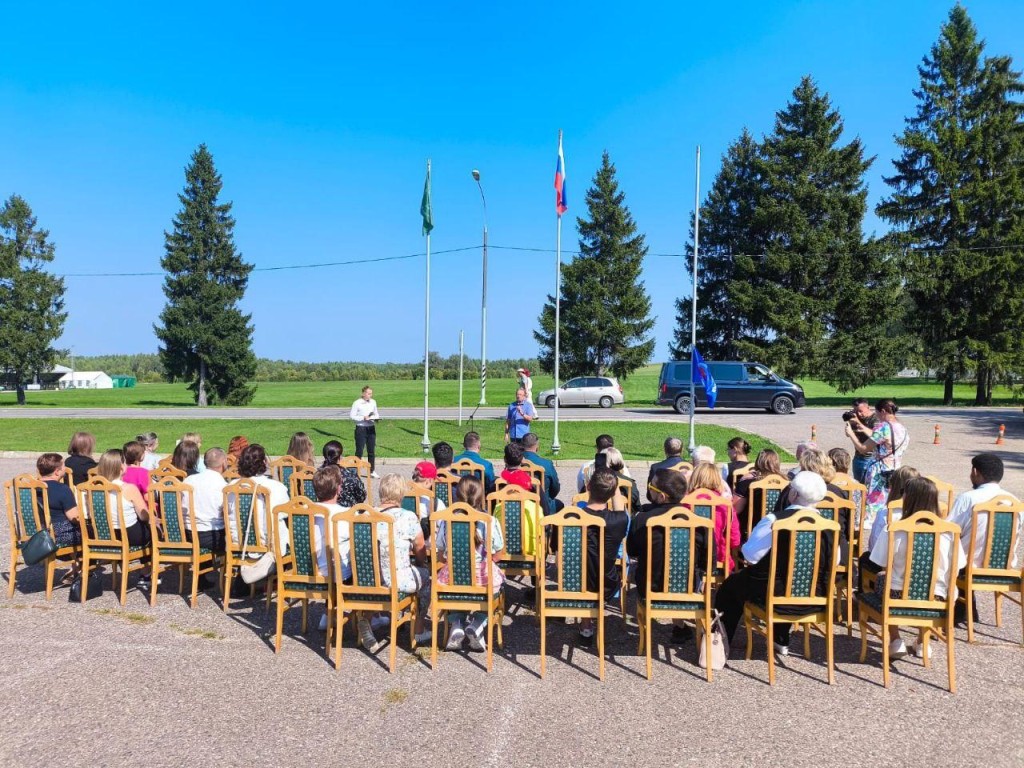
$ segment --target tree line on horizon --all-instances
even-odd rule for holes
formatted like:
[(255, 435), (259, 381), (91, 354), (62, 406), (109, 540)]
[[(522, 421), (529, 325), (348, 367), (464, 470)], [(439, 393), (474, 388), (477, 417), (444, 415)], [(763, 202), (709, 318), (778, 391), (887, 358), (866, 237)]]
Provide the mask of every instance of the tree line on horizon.
[[(866, 173), (874, 162), (858, 137), (845, 142), (843, 117), (810, 75), (802, 78), (768, 134), (758, 139), (745, 128), (730, 145), (701, 207), (697, 329), (698, 347), (706, 359), (748, 358), (765, 363), (787, 378), (819, 378), (847, 393), (910, 366), (936, 370), (949, 404), (956, 381), (974, 377), (977, 404), (989, 404), (994, 384), (1019, 380), (1024, 368), (1024, 85), (1009, 56), (989, 56), (966, 9), (954, 6), (920, 67), (915, 109), (897, 139), (899, 154), (876, 212), (892, 229), (881, 237), (865, 237)], [(344, 377), (371, 379), (374, 371), (389, 370), (388, 378), (422, 378), (422, 364), (299, 363), (257, 360), (252, 350), (252, 322), (239, 308), (252, 267), (234, 247), (231, 204), (218, 201), (223, 184), (205, 144), (192, 154), (172, 231), (165, 233), (165, 305), (155, 330), (161, 344), (157, 355), (124, 356), (139, 380), (187, 381), (199, 405), (249, 403), (257, 381)], [(587, 215), (578, 217), (579, 256), (564, 265), (560, 295), (560, 377), (613, 374), (624, 379), (651, 360), (655, 347), (650, 299), (640, 276), (647, 246), (619, 187), (614, 164), (606, 150), (585, 198)], [(27, 374), (53, 366), (64, 321), (62, 279), (43, 270), (55, 250), (23, 199), (14, 194), (0, 211), (0, 370), (21, 383)], [(534, 330), (540, 371), (554, 372), (555, 298), (548, 294)], [(690, 296), (677, 300), (672, 356), (686, 358), (690, 349)], [(458, 358), (431, 354), (431, 378), (457, 377)], [(515, 375), (502, 368), (534, 361), (489, 361), (491, 376)]]

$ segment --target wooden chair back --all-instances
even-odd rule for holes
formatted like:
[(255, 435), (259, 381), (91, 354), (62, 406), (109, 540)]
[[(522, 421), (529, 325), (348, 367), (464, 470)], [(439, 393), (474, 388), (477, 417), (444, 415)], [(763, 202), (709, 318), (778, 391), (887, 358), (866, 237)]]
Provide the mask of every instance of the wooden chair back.
[(443, 503), (447, 506), (453, 504), (456, 498), (456, 488), (462, 476), (445, 469), (438, 469), (434, 485), (435, 498)]
[(225, 546), (229, 552), (239, 557), (243, 549), (248, 553), (261, 554), (268, 552), (274, 529), (269, 490), (258, 485), (250, 479), (246, 478), (227, 484), (223, 490), (223, 512), (225, 520)]
[(883, 593), (883, 613), (914, 611), (953, 611), (956, 568), (951, 567), (946, 575), (946, 597), (937, 597), (936, 588), (940, 582), (939, 565), (943, 538), (947, 537), (950, 551), (955, 552), (958, 545), (959, 526), (929, 512), (919, 512), (907, 519), (902, 519), (890, 525), (886, 573), (892, 573), (897, 537), (904, 537), (905, 569), (904, 582), (898, 598), (892, 596), (894, 589), (888, 588)]
[[(1024, 509), (1024, 503), (1006, 493), (974, 506), (971, 513), (971, 530), (967, 550), (966, 575), (968, 579), (983, 579), (1018, 580), (1024, 575), (1019, 567), (1014, 567)], [(985, 518), (983, 552), (981, 565), (975, 564), (974, 554), (978, 548), (979, 519)]]
[(747, 527), (746, 536), (749, 537), (752, 530), (768, 511), (774, 509), (779, 497), (788, 488), (789, 482), (785, 477), (773, 474), (752, 482), (749, 487), (747, 514)]
[[(603, 613), (605, 561), (604, 548), (605, 520), (575, 507), (567, 507), (558, 513), (543, 517), (541, 521), (542, 530), (557, 542), (555, 589), (538, 589), (543, 610), (544, 604), (557, 609), (571, 607), (571, 603), (582, 601), (597, 602), (599, 610)], [(588, 589), (588, 569), (587, 546), (589, 530), (592, 526), (598, 529), (598, 544), (599, 556), (597, 578), (598, 586), (595, 592)]]
[(223, 478), (228, 482), (231, 482), (236, 480), (241, 479), (241, 477), (236, 467), (227, 467), (222, 473)]
[(421, 516), (421, 500), (426, 499), (428, 508), (428, 515), (433, 513), (435, 506), (435, 500), (436, 498), (434, 490), (414, 482), (409, 482), (406, 487), (405, 493), (402, 500), (401, 507), (416, 514), (419, 519)]
[(731, 490), (735, 490), (736, 482), (742, 477), (752, 471), (755, 467), (755, 463), (750, 463), (736, 468), (728, 475), (727, 482)]
[(290, 498), (304, 497), (315, 503), (317, 502), (316, 494), (313, 485), (313, 478), (316, 471), (307, 466), (303, 468), (292, 472), (289, 479), (290, 487)]
[(845, 549), (840, 559), (845, 559), (845, 564), (836, 562), (837, 583), (845, 609), (848, 634), (852, 635), (853, 619), (853, 580), (855, 543), (854, 534), (855, 511), (853, 502), (827, 491), (825, 497), (815, 505), (820, 515), (826, 519), (837, 523), (846, 540)]
[(226, 468), (233, 470), (237, 470), (238, 462), (238, 457), (232, 454), (226, 454)]
[[(393, 532), (394, 520), (391, 515), (377, 511), (371, 504), (361, 503), (330, 516), (330, 537), (334, 574), (341, 574), (343, 570), (340, 547), (336, 543), (347, 538), (350, 546), (350, 564), (352, 576), (349, 583), (345, 584), (341, 578), (334, 578), (334, 587), (339, 597), (339, 605), (349, 601), (353, 610), (365, 606), (371, 610), (373, 605), (398, 604), (396, 561)], [(380, 546), (389, 547), (389, 587), (382, 576)]]
[(155, 514), (149, 516), (149, 522), (152, 544), (155, 549), (182, 550), (173, 554), (190, 555), (199, 553), (198, 536), (193, 536), (190, 542), (185, 531), (196, 529), (194, 491), (191, 486), (167, 475), (155, 483), (151, 483), (147, 492), (148, 508), (161, 510), (159, 519)]
[[(532, 573), (536, 570), (535, 560), (538, 553), (544, 552), (540, 536), (541, 528), (539, 524), (542, 513), (539, 495), (513, 485), (498, 490), (486, 496), (489, 512), (499, 523), (504, 534), (505, 548), (502, 560), (507, 564), (518, 564), (517, 572)], [(512, 573), (512, 569), (507, 568), (506, 572)]]
[(537, 489), (543, 489), (545, 486), (545, 471), (543, 467), (526, 459), (523, 459), (520, 467), (530, 475)]
[(46, 483), (29, 474), (21, 474), (4, 483), (6, 505), (12, 549), (12, 558), (17, 555), (18, 545), (24, 543), (39, 531), (49, 528), (50, 516)]
[(366, 498), (372, 502), (373, 496), (373, 480), (371, 467), (369, 462), (356, 456), (344, 456), (337, 461), (338, 465), (343, 471), (348, 470), (353, 470), (365, 487), (366, 493)]
[(329, 571), (321, 568), (318, 557), (317, 544), (322, 548), (327, 548), (326, 525), (327, 509), (305, 496), (295, 495), (287, 503), (276, 508), (273, 513), (279, 520), (277, 524), (286, 528), (287, 552), (276, 557), (277, 579), (279, 598), (304, 594), (308, 592), (324, 592), (328, 589)]
[[(766, 609), (769, 615), (775, 615), (780, 607), (798, 608), (807, 614), (822, 612), (831, 618), (836, 573), (839, 524), (813, 512), (798, 512), (783, 520), (776, 521), (772, 527), (772, 544)], [(785, 571), (785, 589), (782, 595), (776, 594), (778, 575)], [(822, 557), (830, 557), (830, 565), (826, 574), (822, 578), (820, 565)], [(831, 551), (826, 553), (825, 532), (832, 532)], [(822, 596), (818, 595), (819, 587), (824, 587)], [(780, 543), (783, 533), (788, 541)]]
[(682, 461), (669, 468), (672, 470), (679, 472), (688, 473), (692, 472), (693, 468), (693, 463), (686, 461)]
[(867, 550), (868, 537), (861, 537), (860, 533), (864, 526), (867, 512), (867, 487), (863, 484), (858, 482), (850, 475), (846, 473), (837, 473), (832, 480), (832, 484), (847, 492), (850, 500), (854, 506), (854, 550), (858, 555)]
[[(105, 550), (112, 547), (126, 557), (130, 547), (126, 537), (118, 537), (114, 531), (125, 529), (124, 503), (121, 487), (101, 477), (96, 477), (77, 487), (78, 497), (78, 507), (82, 515), (82, 532), (83, 550), (87, 556), (91, 549), (101, 548)], [(89, 525), (84, 524), (85, 519), (89, 521)]]
[[(723, 496), (710, 490), (699, 489), (686, 496), (679, 502), (679, 506), (692, 510), (695, 515), (710, 521), (712, 533), (717, 529), (717, 516), (721, 506), (726, 509), (725, 535), (726, 549), (730, 547), (733, 517), (731, 502)], [(731, 552), (719, 552), (713, 551), (714, 571), (720, 571), (727, 577), (731, 571)], [(713, 549), (713, 535), (709, 542), (709, 549)]]
[(269, 467), (274, 478), (286, 486), (286, 488), (290, 488), (290, 478), (292, 473), (296, 471), (308, 468), (310, 466), (302, 461), (291, 456), (287, 455), (271, 461)]
[(162, 466), (149, 471), (150, 484), (157, 484), (165, 479), (172, 479), (180, 481), (184, 481), (187, 476), (186, 472), (171, 466)]
[(945, 518), (948, 517), (949, 512), (952, 508), (954, 501), (955, 493), (955, 489), (953, 485), (934, 476), (925, 476), (936, 485), (939, 495), (941, 517)]
[(581, 492), (573, 495), (571, 502), (571, 506), (576, 507), (582, 502), (585, 506), (589, 501), (589, 492), (585, 490)]
[[(492, 570), (486, 567), (486, 579), (481, 582), (475, 560), (476, 536), (480, 535), (489, 560), (494, 519), (490, 514), (476, 510), (466, 503), (457, 502), (444, 510), (433, 512), (430, 518), (432, 529), (440, 530), (443, 525), (445, 530), (446, 551), (442, 559), (439, 555), (437, 546), (440, 534), (432, 537), (432, 585), (436, 594), (442, 594), (449, 599), (467, 599), (493, 600)], [(438, 580), (438, 571), (447, 561), (449, 578), (447, 584), (441, 584)]]
[(157, 463), (157, 468), (159, 469), (174, 470), (178, 469), (173, 465), (173, 455), (168, 455), (161, 459)]
[(617, 478), (617, 495), (622, 499), (624, 506), (626, 512), (632, 517), (634, 513), (632, 501), (632, 490), (634, 483), (626, 478)]
[(59, 481), (66, 485), (72, 492), (74, 495), (75, 487), (73, 479), (73, 475), (71, 471), (65, 469), (65, 470)]
[[(647, 552), (653, 551), (653, 536), (659, 530), (663, 538), (665, 555), (663, 572), (661, 576), (662, 590), (654, 590), (653, 558), (648, 557), (646, 566), (647, 602), (701, 603), (710, 604), (713, 564), (711, 543), (713, 539), (714, 525), (712, 520), (684, 506), (676, 506), (663, 513), (647, 520)], [(700, 558), (697, 546), (697, 532), (704, 530), (706, 543), (704, 556)], [(698, 589), (700, 574), (705, 574), (703, 589)]]
[(484, 466), (467, 458), (464, 458), (452, 463), (450, 471), (461, 476), (469, 474), (475, 477), (482, 482), (485, 482), (485, 470)]

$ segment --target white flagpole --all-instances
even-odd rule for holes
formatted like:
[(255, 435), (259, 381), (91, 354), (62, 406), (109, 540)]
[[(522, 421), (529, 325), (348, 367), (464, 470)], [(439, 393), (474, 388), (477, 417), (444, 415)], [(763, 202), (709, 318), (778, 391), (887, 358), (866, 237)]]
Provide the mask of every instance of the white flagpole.
[(693, 379), (693, 371), (697, 334), (696, 328), (697, 320), (697, 288), (699, 236), (700, 198), (700, 146), (698, 145), (696, 151), (696, 171), (694, 221), (694, 237), (692, 271), (691, 339), (691, 347), (690, 360), (691, 368), (689, 430), (689, 450), (692, 456), (696, 446), (695, 441), (695, 385)]
[(561, 215), (557, 216), (556, 253), (555, 316), (554, 374), (555, 403), (554, 410), (554, 426), (552, 452), (557, 455), (560, 451), (559, 428), (559, 397), (558, 393), (559, 377), (560, 337), (560, 281), (561, 259)]
[(460, 356), (459, 375), (459, 408), (458, 425), (462, 427), (463, 417), (463, 380), (464, 358), (464, 331), (460, 329), (459, 340), (459, 352)]
[[(426, 271), (425, 304), (425, 345), (424, 368), (424, 410), (423, 435), (421, 446), (425, 453), (430, 450), (431, 445), (428, 433), (429, 405), (429, 334), (430, 312), (430, 231), (428, 230), (426, 236)], [(428, 158), (427, 165), (427, 174), (429, 180), (431, 163)]]

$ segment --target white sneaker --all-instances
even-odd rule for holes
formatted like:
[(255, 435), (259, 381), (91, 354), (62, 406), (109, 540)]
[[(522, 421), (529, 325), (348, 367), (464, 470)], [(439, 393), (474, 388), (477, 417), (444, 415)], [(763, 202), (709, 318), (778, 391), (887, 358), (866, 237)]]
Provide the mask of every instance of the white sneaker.
[(908, 655), (908, 649), (901, 637), (889, 642), (889, 656), (890, 660), (896, 660), (904, 658)]
[(365, 649), (370, 653), (374, 653), (382, 647), (383, 641), (378, 641), (372, 630), (369, 622), (364, 618), (359, 618), (357, 624), (360, 640)]
[(789, 646), (781, 643), (775, 642), (773, 645), (775, 654), (779, 656), (786, 657), (789, 655)]
[(446, 646), (446, 651), (457, 651), (461, 649), (466, 633), (461, 624), (453, 622), (449, 633), (449, 637)]
[(487, 648), (484, 633), (486, 630), (486, 623), (479, 627), (473, 626), (469, 627), (466, 636), (468, 638), (470, 649), (477, 652), (486, 652)]
[(909, 647), (909, 653), (917, 658), (924, 658), (925, 656), (923, 648), (920, 644), (914, 644)]
[(380, 475), (375, 471), (371, 471), (370, 476), (371, 477), (375, 479), (379, 479)]
[(328, 626), (328, 617), (326, 613), (324, 613), (321, 618), (318, 627), (319, 631), (326, 631)]

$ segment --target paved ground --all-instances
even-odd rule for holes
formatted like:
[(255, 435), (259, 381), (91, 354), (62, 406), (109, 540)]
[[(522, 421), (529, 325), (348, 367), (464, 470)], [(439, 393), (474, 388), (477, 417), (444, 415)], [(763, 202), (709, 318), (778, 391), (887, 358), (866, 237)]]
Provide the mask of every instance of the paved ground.
[[(837, 684), (826, 685), (822, 640), (813, 641), (811, 661), (792, 655), (770, 689), (762, 644), (750, 662), (743, 660), (742, 633), (738, 634), (729, 667), (709, 686), (696, 666), (694, 645), (670, 648), (667, 629), (660, 629), (653, 681), (643, 679), (643, 660), (636, 655), (636, 627), (609, 612), (606, 682), (598, 682), (595, 652), (573, 647), (574, 629), (563, 624), (549, 627), (547, 678), (539, 680), (539, 627), (532, 613), (517, 602), (518, 586), (508, 587), (513, 604), (505, 625), (506, 649), (496, 654), (493, 674), (485, 673), (480, 654), (442, 654), (436, 672), (402, 640), (395, 674), (347, 640), (339, 673), (324, 659), (322, 633), (299, 634), (298, 609), (289, 612), (281, 655), (272, 651), (273, 614), (247, 601), (234, 601), (225, 615), (216, 594), (202, 595), (194, 612), (175, 593), (174, 575), (167, 576), (155, 609), (133, 589), (123, 610), (111, 591), (84, 606), (68, 603), (66, 588), (46, 603), (38, 567), (19, 573), (17, 594), (10, 602), (0, 597), (0, 670), (9, 710), (0, 721), (0, 764), (26, 766), (202, 763), (217, 765), (265, 764), (426, 766), (435, 764), (528, 766), (549, 765), (905, 765), (1020, 766), (1024, 760), (1021, 619), (1017, 609), (1004, 610), (1003, 628), (994, 628), (991, 599), (983, 599), (979, 643), (969, 647), (960, 631), (956, 647), (959, 693), (946, 692), (945, 651), (937, 648), (930, 670), (914, 659), (897, 662), (892, 689), (881, 688), (880, 654), (874, 644), (866, 665), (858, 662), (859, 638), (837, 634)], [(0, 478), (31, 469), (31, 459), (0, 459)], [(0, 586), (6, 587), (9, 564), (7, 528), (0, 535)], [(559, 467), (563, 485), (571, 484), (575, 465)], [(408, 473), (410, 465), (395, 463), (388, 467)], [(1019, 470), (1013, 470), (1010, 485), (1020, 485)], [(317, 622), (322, 608), (314, 606), (310, 622)]]

